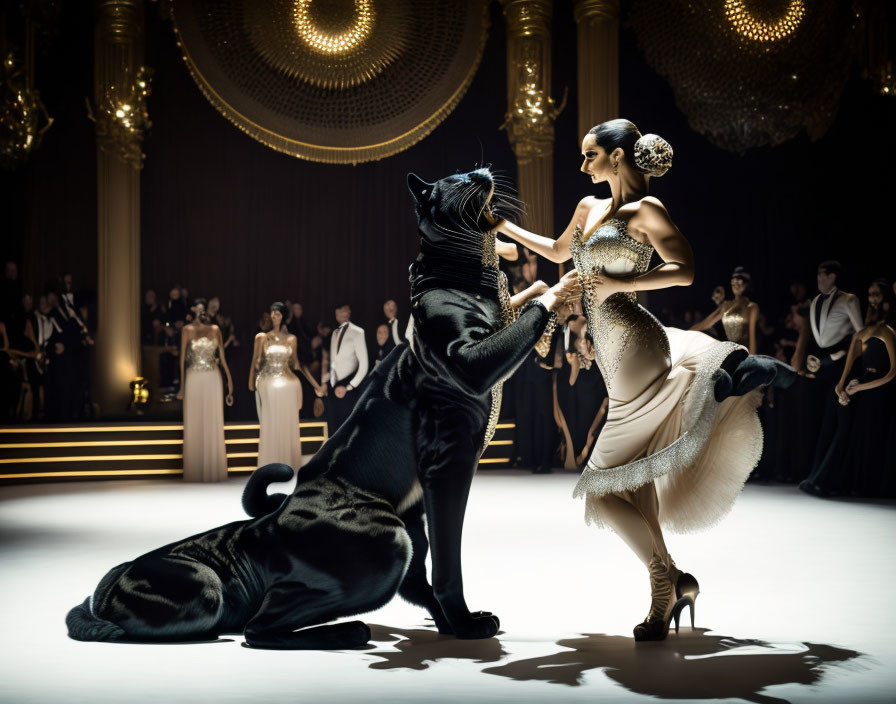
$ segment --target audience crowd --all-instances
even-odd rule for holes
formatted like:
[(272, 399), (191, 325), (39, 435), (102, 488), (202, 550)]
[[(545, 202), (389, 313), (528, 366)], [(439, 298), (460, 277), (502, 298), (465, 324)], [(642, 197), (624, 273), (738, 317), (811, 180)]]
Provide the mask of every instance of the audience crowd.
[[(856, 295), (839, 290), (840, 266), (835, 261), (819, 264), (818, 295), (810, 295), (804, 282), (794, 280), (776, 301), (773, 296), (758, 296), (750, 350), (792, 364), (801, 375), (789, 390), (765, 393), (759, 410), (764, 432), (764, 451), (753, 480), (799, 483), (802, 490), (818, 495), (896, 496), (896, 399), (892, 347), (887, 347), (896, 315), (896, 284), (877, 279)], [(90, 396), (89, 372), (95, 320), (95, 297), (76, 288), (70, 273), (48, 282), (40, 296), (23, 291), (15, 262), (5, 263), (0, 314), (0, 422), (63, 422), (91, 420), (97, 414)], [(545, 474), (555, 468), (580, 469), (587, 460), (608, 410), (608, 401), (583, 309), (579, 304), (562, 309), (554, 334), (547, 335), (504, 386), (501, 419), (515, 424), (512, 465)], [(303, 387), (302, 419), (320, 418), (338, 426), (363, 388), (363, 379), (406, 335), (409, 316), (392, 300), (384, 302), (382, 320), (369, 332), (350, 322), (351, 308), (343, 302), (334, 308), (334, 318), (310, 323), (300, 302), (287, 300), (287, 330), (296, 337)], [(158, 355), (158, 400), (173, 401), (179, 386), (180, 333), (192, 316), (189, 290), (176, 283), (163, 301), (153, 289), (145, 291), (140, 322), (144, 355)], [(727, 304), (743, 292), (735, 291), (734, 274), (731, 289), (721, 283), (712, 290), (706, 311), (663, 308), (655, 312), (663, 325), (701, 330), (725, 340), (726, 330), (717, 320)], [(208, 297), (208, 316), (221, 330), (229, 366), (239, 369), (244, 345), (249, 355), (252, 335), (272, 330), (270, 312), (263, 309), (254, 325), (236, 324), (216, 295)], [(518, 262), (502, 263), (515, 294), (536, 279), (536, 262), (523, 256)], [(242, 401), (227, 411), (231, 419), (252, 417), (255, 401), (244, 391)], [(363, 341), (346, 359), (342, 346), (346, 329)]]

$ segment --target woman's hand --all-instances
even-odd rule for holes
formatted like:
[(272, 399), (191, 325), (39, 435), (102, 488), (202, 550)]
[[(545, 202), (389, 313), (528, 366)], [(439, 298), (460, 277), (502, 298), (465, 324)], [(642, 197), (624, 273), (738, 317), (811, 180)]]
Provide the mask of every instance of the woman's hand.
[(633, 293), (635, 290), (634, 279), (630, 277), (620, 278), (612, 277), (602, 273), (594, 273), (592, 280), (593, 284), (598, 287), (597, 291), (598, 295), (601, 299), (605, 299), (617, 293)]
[(838, 384), (835, 389), (835, 393), (837, 397), (840, 404), (844, 406), (849, 404), (850, 398), (846, 392), (842, 384)]
[(234, 400), (232, 392), (227, 394), (225, 398), (225, 404), (229, 407), (233, 406)]
[(864, 387), (859, 382), (857, 379), (852, 379), (846, 387), (845, 392), (849, 397), (863, 390)]
[(181, 387), (176, 396), (176, 399), (182, 401), (184, 398), (184, 394), (183, 387)]

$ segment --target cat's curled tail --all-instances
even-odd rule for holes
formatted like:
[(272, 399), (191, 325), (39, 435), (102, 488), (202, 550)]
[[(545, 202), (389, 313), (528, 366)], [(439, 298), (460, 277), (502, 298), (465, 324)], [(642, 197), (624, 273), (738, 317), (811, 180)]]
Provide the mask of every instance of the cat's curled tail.
[(267, 488), (270, 483), (290, 481), (294, 474), (292, 468), (282, 463), (271, 463), (255, 470), (250, 477), (242, 495), (242, 506), (247, 515), (254, 518), (266, 515), (277, 510), (288, 497), (284, 493), (267, 494)]

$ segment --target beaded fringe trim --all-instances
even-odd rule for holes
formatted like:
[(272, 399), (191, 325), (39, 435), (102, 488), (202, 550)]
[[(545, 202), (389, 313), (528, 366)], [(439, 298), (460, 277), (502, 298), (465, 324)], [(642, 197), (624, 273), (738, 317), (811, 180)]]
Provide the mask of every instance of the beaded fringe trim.
[[(698, 460), (709, 438), (720, 405), (714, 398), (714, 387), (721, 365), (730, 353), (741, 346), (728, 342), (721, 342), (714, 346), (697, 367), (694, 379), (684, 401), (682, 426), (685, 432), (671, 444), (653, 454), (617, 467), (601, 468), (589, 460), (573, 492), (574, 499), (590, 494), (599, 497), (607, 494), (636, 489), (670, 472), (686, 469)], [(590, 523), (597, 518), (586, 511), (586, 522)]]

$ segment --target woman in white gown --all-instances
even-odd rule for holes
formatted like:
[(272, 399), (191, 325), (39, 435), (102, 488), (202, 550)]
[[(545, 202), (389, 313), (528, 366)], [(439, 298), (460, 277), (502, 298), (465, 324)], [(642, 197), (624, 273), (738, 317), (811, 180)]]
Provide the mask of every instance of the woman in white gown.
[(288, 310), (284, 303), (276, 302), (271, 305), (270, 311), (273, 327), (270, 332), (256, 334), (252, 365), (250, 370), (249, 389), (255, 391), (257, 410), (260, 426), (258, 462), (259, 467), (276, 462), (285, 464), (297, 471), (301, 465), (299, 414), (302, 402), (302, 390), (300, 381), (290, 368), (299, 369), (296, 336), (288, 333), (285, 322)]
[(227, 463), (224, 433), (222, 387), (219, 366), (224, 371), (228, 389), (226, 400), (228, 407), (233, 403), (233, 389), (231, 375), (225, 359), (222, 336), (218, 326), (208, 324), (205, 299), (197, 299), (193, 305), (194, 321), (183, 327), (181, 335), (180, 371), (181, 389), (176, 398), (183, 400), (183, 468), (185, 481), (208, 482), (227, 480)]
[[(576, 489), (576, 496), (586, 496), (586, 520), (611, 525), (648, 568), (651, 586), (651, 606), (647, 618), (633, 629), (636, 640), (662, 640), (685, 606), (693, 607), (698, 591), (696, 580), (676, 567), (666, 548), (662, 526), (685, 533), (714, 524), (729, 511), (761, 453), (762, 435), (755, 409), (761, 394), (750, 390), (774, 380), (779, 369), (770, 358), (749, 357), (743, 345), (717, 341), (701, 333), (662, 327), (655, 317), (637, 303), (636, 292), (691, 284), (694, 270), (692, 250), (659, 201), (647, 195), (649, 176), (661, 176), (671, 165), (672, 147), (655, 135), (642, 135), (628, 120), (613, 120), (593, 128), (582, 142), (583, 170), (595, 183), (609, 182), (612, 198), (603, 200), (588, 196), (580, 202), (568, 227), (557, 240), (536, 235), (504, 221), (494, 228), (556, 263), (573, 258), (583, 290), (583, 302), (598, 364), (610, 396), (607, 419)], [(655, 251), (662, 262), (651, 270), (648, 265)], [(787, 368), (780, 385), (792, 381), (793, 370)]]

